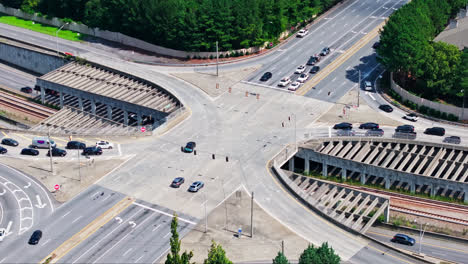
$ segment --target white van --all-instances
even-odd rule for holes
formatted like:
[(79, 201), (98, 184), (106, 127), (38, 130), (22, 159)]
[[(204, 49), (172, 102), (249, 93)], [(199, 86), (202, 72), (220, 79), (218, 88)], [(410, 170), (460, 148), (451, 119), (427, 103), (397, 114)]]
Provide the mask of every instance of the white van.
[[(49, 139), (46, 137), (34, 137), (32, 141), (32, 147), (35, 148), (49, 148)], [(54, 148), (56, 147), (56, 143), (52, 140), (50, 140), (51, 147)]]

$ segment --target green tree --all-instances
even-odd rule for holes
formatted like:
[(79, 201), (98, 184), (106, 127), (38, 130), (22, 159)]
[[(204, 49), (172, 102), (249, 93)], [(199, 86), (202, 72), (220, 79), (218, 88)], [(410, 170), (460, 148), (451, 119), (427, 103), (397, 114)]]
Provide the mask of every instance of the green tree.
[(299, 260), (299, 264), (339, 264), (340, 262), (340, 258), (339, 256), (335, 254), (334, 250), (330, 247), (329, 248), (328, 243), (324, 242), (320, 247), (316, 248), (315, 249), (313, 245), (309, 245), (303, 252), (300, 256)]
[(274, 258), (272, 263), (275, 264), (289, 264), (289, 261), (288, 260), (282, 252), (278, 252), (277, 256)]
[(204, 260), (204, 264), (232, 264), (232, 263), (227, 257), (224, 250), (221, 246), (222, 245), (216, 244), (213, 240), (212, 243), (210, 250), (209, 250), (207, 259)]
[(173, 221), (172, 219), (171, 226), (171, 230), (172, 236), (170, 239), (170, 251), (167, 256), (167, 258), (165, 262), (167, 264), (189, 264), (190, 260), (193, 256), (193, 252), (191, 250), (188, 254), (186, 251), (181, 255), (179, 255), (180, 249), (180, 244), (179, 235), (177, 229), (178, 225), (178, 221), (177, 214), (174, 214)]

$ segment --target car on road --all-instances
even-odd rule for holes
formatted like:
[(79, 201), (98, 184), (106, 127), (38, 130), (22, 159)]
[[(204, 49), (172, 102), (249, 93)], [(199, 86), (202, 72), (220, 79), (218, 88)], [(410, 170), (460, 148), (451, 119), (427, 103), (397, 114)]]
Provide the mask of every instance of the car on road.
[(456, 144), (460, 144), (461, 142), (461, 138), (458, 136), (447, 136), (449, 137), (444, 138), (443, 142), (446, 143)]
[(315, 56), (311, 56), (306, 64), (309, 65), (315, 65), (318, 61), (319, 63), (319, 57)]
[(0, 242), (3, 241), (3, 240), (5, 236), (6, 232), (5, 228), (0, 228)]
[[(52, 156), (57, 156), (62, 157), (66, 156), (67, 153), (66, 150), (58, 148), (53, 148), (51, 149), (52, 151)], [(49, 156), (50, 156), (50, 150), (49, 150), (46, 155)]]
[(414, 239), (409, 236), (402, 234), (396, 234), (391, 240), (391, 242), (404, 244), (407, 245), (413, 246), (415, 243), (415, 239)]
[(370, 81), (365, 81), (365, 90), (368, 91), (372, 91), (373, 89), (372, 85)]
[(309, 75), (307, 73), (303, 73), (298, 77), (297, 81), (303, 83), (309, 78)]
[(444, 136), (445, 134), (445, 129), (441, 127), (433, 127), (431, 128), (427, 128), (424, 132), (424, 134), (440, 136)]
[(408, 113), (410, 114), (405, 115), (403, 118), (407, 120), (415, 122), (418, 121), (418, 117), (417, 115), (413, 113)]
[(384, 135), (384, 131), (382, 129), (378, 128), (377, 129), (373, 129), (367, 130), (365, 136), (368, 137), (383, 137)]
[(366, 122), (368, 123), (364, 123), (359, 126), (359, 129), (377, 129), (379, 128), (379, 124), (371, 122)]
[(356, 134), (354, 130), (349, 130), (350, 129), (346, 130), (339, 130), (336, 132), (337, 136), (355, 136)]
[(296, 81), (292, 83), (291, 83), (288, 88), (288, 90), (293, 91), (295, 91), (300, 87), (301, 83), (297, 81)]
[(84, 149), (83, 150), (82, 154), (85, 155), (101, 155), (103, 152), (101, 148), (96, 146), (92, 146), (94, 147), (87, 147)]
[(196, 181), (192, 183), (188, 190), (190, 192), (199, 192), (197, 191), (204, 187), (204, 183), (201, 181)]
[(306, 66), (305, 65), (301, 65), (297, 67), (295, 71), (295, 74), (300, 74), (304, 72), (306, 70)]
[(267, 81), (272, 77), (272, 73), (270, 72), (265, 72), (260, 79), (260, 81)]
[(77, 141), (69, 141), (66, 146), (67, 149), (85, 149), (86, 147), (85, 143), (84, 143)]
[(101, 148), (102, 149), (113, 149), (113, 143), (111, 143), (107, 141), (98, 141), (97, 143), (96, 141), (96, 146)]
[(19, 142), (11, 138), (3, 138), (1, 142), (1, 144), (11, 146), (18, 146), (19, 143), (17, 143)]
[(191, 153), (195, 150), (196, 144), (195, 142), (191, 141), (187, 143), (183, 150), (183, 151), (187, 153)]
[(329, 47), (325, 47), (321, 50), (320, 54), (321, 56), (325, 56), (329, 54), (330, 53), (330, 49)]
[(393, 134), (393, 138), (410, 139), (416, 139), (417, 135), (417, 133), (415, 132), (407, 131), (404, 131), (400, 132), (396, 132)]
[(410, 125), (400, 125), (402, 126), (398, 126), (395, 130), (395, 132), (414, 132), (414, 126)]
[(30, 238), (28, 242), (30, 245), (34, 245), (38, 244), (40, 240), (42, 237), (42, 232), (41, 230), (37, 230), (35, 231), (34, 231)]
[(22, 87), (20, 90), (20, 91), (25, 93), (30, 94), (33, 92), (33, 89), (29, 87)]
[(177, 177), (172, 181), (171, 186), (171, 187), (175, 188), (179, 188), (185, 181), (183, 177)]
[(285, 87), (291, 83), (291, 79), (288, 77), (283, 77), (280, 81), (278, 85), (278, 86)]
[(28, 155), (35, 156), (39, 155), (39, 151), (35, 149), (29, 148), (26, 148), (22, 149), (20, 154), (23, 155)]
[(393, 109), (390, 105), (386, 104), (382, 104), (384, 105), (380, 105), (379, 108), (380, 109), (388, 113), (393, 112)]
[(306, 29), (303, 29), (299, 30), (296, 36), (301, 38), (307, 35), (308, 34), (308, 30)]
[(310, 69), (309, 73), (315, 74), (316, 73), (320, 70), (320, 67), (318, 66), (314, 66)]
[(3, 147), (0, 146), (0, 154), (6, 154), (7, 153), (7, 149)]
[(351, 123), (343, 122), (341, 123), (335, 124), (333, 127), (333, 129), (351, 130), (352, 129), (352, 125)]

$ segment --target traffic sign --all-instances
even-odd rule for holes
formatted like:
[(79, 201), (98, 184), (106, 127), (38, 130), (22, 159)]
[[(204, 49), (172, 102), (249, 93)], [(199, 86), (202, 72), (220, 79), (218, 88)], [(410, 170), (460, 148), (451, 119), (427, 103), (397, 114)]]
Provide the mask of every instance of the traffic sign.
[(269, 47), (272, 47), (273, 45), (273, 43), (271, 41), (269, 44)]
[(56, 184), (54, 187), (55, 190), (59, 190), (60, 189), (60, 185)]
[(146, 130), (147, 129), (143, 126), (140, 128), (141, 132), (145, 132)]

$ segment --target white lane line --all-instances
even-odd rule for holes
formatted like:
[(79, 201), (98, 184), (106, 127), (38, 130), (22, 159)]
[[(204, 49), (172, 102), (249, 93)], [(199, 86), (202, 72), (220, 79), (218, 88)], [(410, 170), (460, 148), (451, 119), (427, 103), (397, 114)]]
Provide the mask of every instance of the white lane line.
[(152, 231), (153, 232), (158, 229), (161, 225), (161, 224), (157, 225)]
[(144, 255), (142, 255), (137, 259), (136, 259), (134, 263), (136, 263), (143, 258)]
[[(132, 203), (136, 205), (152, 211), (157, 212), (164, 215), (168, 216), (172, 218), (173, 216), (173, 215), (166, 212), (155, 209), (136, 202)], [(178, 220), (181, 221), (194, 225), (196, 225), (196, 223), (187, 219), (186, 219), (179, 217), (178, 216)]]
[(168, 237), (171, 233), (170, 232), (166, 234), (163, 238), (164, 238)]
[(126, 251), (125, 252), (122, 256), (126, 256), (133, 248), (130, 248)]
[(49, 239), (43, 243), (42, 244), (41, 246), (45, 246), (46, 244), (50, 242), (51, 239)]
[(331, 82), (335, 82), (335, 81), (337, 77), (336, 77), (332, 79)]
[(72, 224), (76, 222), (77, 221), (83, 217), (81, 216), (79, 216), (79, 217), (72, 221)]
[(369, 94), (369, 95), (375, 102), (376, 99), (371, 95), (373, 94)]
[(0, 225), (3, 221), (3, 217), (4, 213), (2, 203), (0, 203)]
[(2, 258), (4, 259), (0, 260), (0, 263), (3, 263), (4, 262), (6, 258)]
[(69, 211), (62, 216), (61, 218), (63, 218), (67, 216), (67, 215), (71, 213), (71, 210)]
[(118, 150), (119, 156), (122, 156), (121, 147), (120, 143), (119, 145), (118, 143)]

